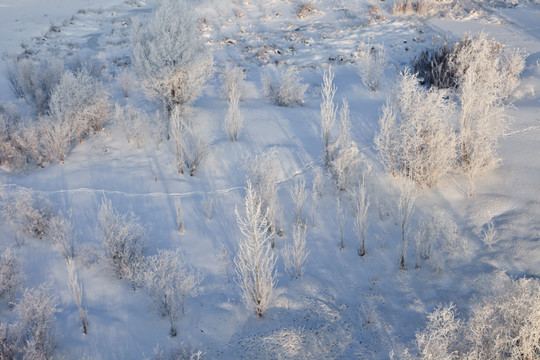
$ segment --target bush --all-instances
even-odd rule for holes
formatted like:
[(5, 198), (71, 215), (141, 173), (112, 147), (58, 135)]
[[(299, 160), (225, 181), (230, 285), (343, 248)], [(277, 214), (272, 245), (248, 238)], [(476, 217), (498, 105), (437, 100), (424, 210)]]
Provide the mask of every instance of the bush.
[(176, 324), (180, 311), (184, 315), (184, 304), (187, 297), (197, 295), (200, 290), (198, 286), (201, 280), (199, 275), (189, 266), (185, 262), (179, 250), (158, 250), (158, 254), (147, 258), (145, 262), (144, 275), (144, 288), (151, 298), (156, 312), (169, 319), (171, 336), (177, 336)]
[(200, 95), (206, 81), (212, 76), (213, 60), (211, 53), (204, 47), (198, 37), (198, 31), (196, 19), (189, 1), (183, 0), (164, 0), (159, 2), (148, 23), (144, 24), (139, 20), (134, 21), (132, 30), (131, 41), (135, 68), (141, 78), (141, 83), (148, 96), (158, 101), (170, 113), (176, 106), (187, 107)]
[(380, 129), (375, 138), (375, 143), (380, 157), (388, 172), (394, 175), (400, 175), (414, 180), (421, 186), (431, 187), (448, 172), (453, 168), (456, 162), (455, 141), (455, 132), (449, 121), (453, 110), (453, 104), (445, 98), (445, 94), (435, 89), (428, 91), (419, 85), (417, 77), (407, 70), (401, 74), (393, 92), (393, 96), (389, 98), (384, 106), (379, 120)]
[(230, 101), (233, 97), (237, 97), (239, 101), (243, 101), (246, 94), (245, 73), (243, 68), (238, 66), (233, 66), (227, 65), (226, 69), (221, 76), (222, 87), (221, 91), (224, 98)]
[(275, 69), (264, 72), (261, 79), (262, 83), (264, 96), (269, 102), (280, 106), (289, 107), (293, 107), (301, 105), (304, 103), (304, 95), (309, 85), (300, 83), (302, 80), (298, 73), (297, 67), (290, 66), (284, 71), (275, 70)]
[(144, 260), (144, 253), (146, 249), (147, 237), (145, 229), (139, 224), (139, 219), (132, 214), (119, 214), (113, 206), (110, 200), (103, 198), (102, 202), (99, 208), (98, 217), (101, 233), (101, 241), (104, 249), (105, 255), (115, 275), (119, 277), (128, 279), (134, 288), (139, 285), (141, 266)]
[(29, 234), (36, 238), (40, 239), (47, 235), (50, 227), (50, 221), (53, 215), (51, 208), (51, 204), (46, 200), (38, 196), (33, 196), (29, 189), (22, 189), (13, 193), (7, 194), (3, 202), (3, 208), (5, 217), (18, 226), (22, 232)]
[(50, 97), (55, 86), (60, 82), (64, 70), (64, 66), (63, 62), (59, 60), (50, 61), (35, 61), (28, 59), (17, 59), (7, 67), (7, 77), (14, 95), (25, 100), (34, 110), (37, 115), (45, 115), (49, 110), (49, 103)]
[(440, 306), (428, 316), (428, 323), (425, 329), (416, 334), (417, 359), (492, 359), (496, 360), (515, 359), (531, 360), (540, 358), (540, 281), (533, 279), (511, 280), (507, 279), (497, 279), (498, 283), (493, 294), (486, 296), (475, 305), (469, 318), (461, 320), (457, 318), (457, 312), (454, 304), (444, 307)]
[(361, 52), (358, 61), (358, 68), (363, 84), (372, 91), (378, 91), (380, 84), (380, 80), (386, 66), (386, 58), (384, 46), (378, 45), (372, 45), (368, 43), (366, 44), (362, 42), (360, 45), (362, 51)]
[(455, 88), (457, 85), (457, 78), (456, 69), (452, 66), (451, 61), (454, 51), (454, 47), (447, 45), (443, 45), (438, 47), (423, 50), (413, 61), (412, 66), (413, 72), (417, 74), (418, 78), (423, 85), (427, 85), (442, 89), (445, 88)]

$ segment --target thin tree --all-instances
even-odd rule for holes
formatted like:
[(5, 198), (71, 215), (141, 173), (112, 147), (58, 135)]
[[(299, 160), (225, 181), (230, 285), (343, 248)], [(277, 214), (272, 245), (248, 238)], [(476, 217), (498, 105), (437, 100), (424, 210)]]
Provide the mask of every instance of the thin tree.
[(400, 267), (402, 269), (406, 269), (405, 256), (407, 241), (411, 218), (415, 211), (414, 206), (417, 196), (415, 183), (404, 179), (400, 187), (400, 194), (397, 205), (399, 214), (401, 235)]
[(306, 261), (309, 254), (309, 252), (306, 248), (306, 243), (307, 229), (306, 225), (299, 222), (296, 222), (293, 226), (293, 240), (292, 245), (289, 241), (282, 250), (282, 254), (286, 269), (289, 274), (292, 278), (299, 278), (303, 275)]
[(88, 314), (86, 310), (83, 306), (83, 287), (76, 270), (74, 262), (72, 258), (66, 258), (66, 262), (68, 273), (68, 285), (73, 298), (77, 305), (79, 312), (79, 316), (80, 316), (84, 334), (88, 334)]
[(304, 202), (307, 197), (307, 193), (305, 187), (305, 177), (301, 176), (296, 179), (290, 192), (291, 197), (293, 201), (295, 207), (296, 223), (302, 223), (302, 211)]
[(334, 97), (337, 89), (335, 85), (333, 84), (334, 74), (331, 67), (324, 73), (323, 80), (323, 84), (321, 92), (322, 98), (321, 107), (321, 137), (323, 145), (324, 162), (327, 167), (333, 159), (332, 152), (332, 132), (337, 116), (337, 107), (334, 103)]
[(255, 312), (261, 318), (272, 302), (276, 283), (276, 271), (275, 267), (277, 258), (271, 248), (269, 236), (269, 225), (267, 219), (267, 210), (263, 212), (263, 202), (248, 180), (244, 204), (245, 208), (245, 216), (241, 216), (237, 209), (235, 210), (238, 224), (243, 236), (239, 244), (238, 252), (235, 261), (236, 272), (238, 277), (237, 281), (241, 291), (242, 300), (248, 309)]
[(363, 257), (366, 253), (365, 242), (365, 237), (367, 226), (367, 217), (368, 211), (370, 204), (369, 195), (367, 191), (367, 186), (365, 176), (365, 174), (362, 174), (362, 178), (353, 196), (354, 202), (354, 230), (357, 236), (358, 240), (358, 255)]

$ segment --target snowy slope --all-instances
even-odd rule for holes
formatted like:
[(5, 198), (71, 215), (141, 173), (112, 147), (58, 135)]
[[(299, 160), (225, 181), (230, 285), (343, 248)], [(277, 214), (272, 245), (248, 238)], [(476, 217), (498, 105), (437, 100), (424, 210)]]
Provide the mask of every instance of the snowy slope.
[[(203, 276), (203, 294), (188, 300), (185, 314), (178, 322), (178, 338), (168, 337), (168, 321), (150, 311), (151, 302), (143, 291), (133, 291), (127, 281), (114, 278), (104, 261), (85, 265), (79, 258), (79, 273), (85, 289), (90, 333), (83, 335), (79, 325), (78, 310), (68, 291), (64, 259), (48, 242), (28, 237), (16, 253), (23, 266), (25, 288), (49, 282), (60, 300), (56, 318), (61, 339), (56, 354), (66, 359), (135, 359), (150, 355), (157, 343), (167, 348), (178, 342), (190, 343), (212, 359), (276, 358), (387, 359), (391, 350), (398, 354), (414, 340), (414, 333), (424, 326), (427, 314), (441, 303), (454, 302), (465, 314), (474, 299), (483, 293), (501, 270), (514, 277), (540, 278), (540, 116), (540, 6), (527, 3), (509, 8), (483, 8), (465, 19), (390, 15), (390, 4), (352, 1), (312, 1), (316, 10), (303, 19), (297, 16), (299, 1), (230, 1), (204, 0), (198, 4), (202, 36), (213, 51), (217, 73), (194, 106), (193, 117), (203, 125), (213, 145), (195, 177), (178, 176), (169, 144), (146, 139), (141, 149), (126, 140), (121, 127), (110, 121), (101, 133), (74, 147), (66, 162), (15, 174), (0, 168), (0, 182), (8, 192), (26, 187), (50, 200), (55, 211), (72, 209), (76, 243), (81, 254), (98, 246), (97, 211), (105, 195), (120, 212), (134, 211), (150, 234), (149, 255), (160, 249), (182, 249), (187, 259)], [(440, 273), (427, 266), (414, 270), (414, 245), (410, 244), (407, 254), (408, 270), (399, 270), (400, 231), (397, 217), (395, 180), (385, 175), (373, 149), (373, 138), (378, 128), (379, 109), (385, 100), (388, 86), (417, 53), (441, 39), (457, 40), (465, 33), (484, 30), (506, 46), (524, 49), (528, 54), (521, 84), (514, 95), (513, 121), (501, 143), (502, 166), (478, 179), (476, 195), (468, 200), (464, 176), (454, 173), (433, 189), (425, 190), (418, 200), (413, 227), (438, 208), (458, 225), (458, 236), (469, 249), (447, 263)], [(303, 174), (310, 190), (316, 168), (322, 167), (320, 136), (320, 91), (323, 72), (330, 65), (336, 70), (336, 104), (347, 98), (351, 106), (352, 134), (362, 152), (373, 163), (372, 204), (368, 216), (367, 257), (357, 256), (350, 204), (345, 229), (345, 249), (339, 250), (336, 220), (336, 189), (328, 177), (312, 225), (310, 197), (306, 203), (304, 216), (308, 219), (308, 257), (305, 276), (294, 281), (286, 274), (282, 259), (278, 260), (278, 294), (273, 305), (261, 320), (246, 311), (233, 278), (229, 283), (217, 256), (223, 245), (231, 250), (231, 262), (240, 236), (234, 213), (235, 206), (241, 210), (246, 180), (245, 159), (275, 148), (279, 161), (278, 181), (281, 210), (278, 218), (285, 235), (276, 239), (278, 251), (291, 239), (294, 212), (289, 193), (293, 180)], [(60, 57), (67, 62), (85, 59), (96, 63), (114, 101), (149, 113), (159, 109), (138, 88), (127, 98), (123, 98), (116, 78), (130, 61), (129, 34), (132, 16), (149, 16), (154, 1), (53, 1), (49, 2), (0, 0), (0, 51), (9, 59), (25, 51), (38, 58)], [(308, 89), (304, 106), (286, 109), (270, 104), (262, 97), (260, 74), (270, 65), (298, 65)], [(228, 104), (220, 96), (220, 76), (228, 62), (245, 67), (250, 91), (241, 106), (246, 126), (237, 143), (228, 142), (222, 127)], [(355, 64), (361, 41), (384, 45), (389, 59), (381, 91), (373, 93), (362, 84)], [(23, 101), (14, 98), (4, 77), (0, 82), (0, 103), (12, 102), (25, 114), (30, 113)], [(481, 242), (482, 232), (492, 219), (497, 229), (497, 241), (491, 250)], [(0, 248), (13, 244), (16, 234), (13, 226), (0, 222)], [(186, 233), (176, 232), (176, 200), (181, 199)], [(2, 302), (0, 306), (0, 321), (11, 321), (16, 315)], [(216, 205), (211, 219), (204, 214), (209, 203)]]

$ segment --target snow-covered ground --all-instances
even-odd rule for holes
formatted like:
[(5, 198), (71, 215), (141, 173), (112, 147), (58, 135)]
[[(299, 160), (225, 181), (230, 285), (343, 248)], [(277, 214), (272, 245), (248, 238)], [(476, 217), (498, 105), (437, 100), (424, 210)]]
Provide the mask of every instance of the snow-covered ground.
[[(71, 209), (79, 258), (99, 243), (97, 211), (105, 195), (120, 212), (133, 211), (149, 233), (149, 256), (161, 249), (181, 249), (187, 261), (203, 275), (202, 294), (187, 300), (186, 312), (178, 321), (178, 337), (170, 338), (168, 321), (152, 313), (150, 300), (143, 291), (133, 291), (128, 282), (113, 277), (104, 260), (90, 264), (77, 260), (89, 317), (89, 334), (82, 335), (77, 308), (68, 289), (66, 266), (61, 253), (46, 241), (29, 238), (15, 251), (25, 274), (23, 289), (49, 282), (60, 301), (56, 321), (61, 339), (55, 354), (66, 359), (137, 359), (150, 354), (158, 343), (166, 348), (179, 341), (202, 350), (209, 359), (297, 358), (385, 359), (411, 345), (415, 332), (424, 327), (427, 315), (439, 304), (455, 303), (463, 314), (503, 272), (512, 277), (540, 278), (540, 5), (523, 3), (512, 7), (477, 5), (474, 12), (448, 17), (437, 15), (427, 18), (392, 15), (390, 3), (337, 0), (312, 1), (314, 9), (304, 17), (296, 16), (301, 1), (230, 1), (204, 0), (196, 3), (203, 39), (213, 51), (217, 72), (193, 107), (193, 117), (204, 126), (213, 146), (195, 176), (178, 176), (171, 150), (166, 142), (158, 145), (148, 136), (141, 149), (126, 140), (121, 128), (110, 121), (103, 132), (75, 146), (65, 162), (16, 174), (0, 168), (0, 181), (6, 192), (25, 187), (50, 200), (55, 210), (65, 213)], [(427, 265), (415, 270), (414, 244), (410, 242), (406, 259), (408, 270), (399, 270), (400, 233), (396, 204), (398, 196), (395, 180), (385, 175), (373, 148), (379, 113), (391, 83), (419, 52), (435, 43), (458, 40), (466, 33), (484, 31), (509, 48), (521, 48), (528, 54), (520, 85), (513, 95), (512, 120), (500, 144), (501, 166), (477, 179), (475, 197), (468, 199), (465, 176), (452, 173), (432, 189), (422, 190), (412, 222), (413, 228), (437, 210), (457, 224), (457, 235), (467, 249), (445, 263), (442, 271), (434, 271)], [(277, 218), (285, 233), (276, 240), (277, 251), (292, 239), (294, 212), (289, 193), (295, 179), (303, 175), (310, 190), (316, 169), (323, 167), (320, 134), (321, 77), (330, 64), (335, 72), (336, 104), (347, 98), (351, 107), (352, 136), (374, 168), (367, 234), (367, 256), (358, 257), (350, 207), (345, 225), (345, 249), (339, 249), (336, 215), (336, 190), (329, 177), (325, 179), (324, 195), (318, 202), (314, 225), (311, 219), (311, 197), (306, 202), (308, 260), (304, 277), (293, 280), (286, 274), (282, 259), (278, 260), (277, 297), (261, 320), (244, 309), (234, 278), (229, 282), (217, 257), (223, 246), (229, 248), (231, 263), (241, 234), (236, 223), (235, 206), (242, 210), (246, 181), (245, 159), (275, 148), (277, 153), (280, 212)], [(0, 0), (0, 50), (7, 61), (24, 52), (35, 58), (95, 62), (114, 101), (149, 113), (159, 109), (137, 88), (125, 99), (115, 79), (130, 62), (129, 32), (133, 16), (149, 16), (155, 1), (23, 0)], [(262, 97), (260, 74), (271, 65), (297, 65), (308, 88), (304, 106), (294, 108), (277, 107)], [(228, 104), (220, 95), (220, 75), (228, 63), (245, 67), (248, 86), (247, 96), (240, 106), (246, 123), (238, 142), (228, 142), (222, 127)], [(380, 91), (372, 92), (361, 83), (356, 63), (362, 42), (385, 45), (388, 61)], [(0, 103), (14, 103), (23, 114), (31, 114), (24, 103), (10, 92), (7, 79), (0, 79)], [(14, 244), (15, 232), (4, 220), (0, 224), (0, 249)], [(491, 249), (482, 242), (482, 232), (492, 220), (498, 233)], [(175, 202), (181, 198), (186, 232), (177, 233)], [(12, 321), (16, 315), (1, 301), (0, 321)], [(204, 216), (209, 204), (214, 204), (213, 216)]]

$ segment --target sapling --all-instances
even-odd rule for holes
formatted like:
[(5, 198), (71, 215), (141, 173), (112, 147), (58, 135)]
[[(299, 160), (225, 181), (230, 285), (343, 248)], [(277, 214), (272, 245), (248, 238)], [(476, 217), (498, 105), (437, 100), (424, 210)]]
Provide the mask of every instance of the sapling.
[(296, 222), (293, 226), (293, 240), (292, 245), (290, 242), (286, 244), (282, 251), (282, 255), (285, 265), (287, 271), (292, 278), (300, 278), (304, 272), (305, 262), (310, 252), (306, 248), (306, 243), (307, 229), (306, 225), (299, 222)]
[(86, 334), (88, 333), (88, 315), (86, 310), (83, 306), (83, 288), (82, 283), (79, 279), (73, 258), (66, 258), (66, 263), (68, 274), (68, 285), (73, 298), (77, 305), (83, 329), (83, 333)]
[(410, 181), (404, 179), (404, 180), (400, 186), (400, 194), (397, 205), (398, 209), (401, 234), (400, 266), (401, 269), (406, 269), (405, 255), (410, 224), (411, 218), (415, 211), (414, 206), (417, 195), (415, 184)]
[(305, 179), (303, 176), (299, 176), (294, 182), (292, 189), (290, 190), (290, 194), (294, 204), (295, 209), (296, 223), (302, 223), (302, 211), (305, 199), (307, 198), (307, 193), (305, 187)]

